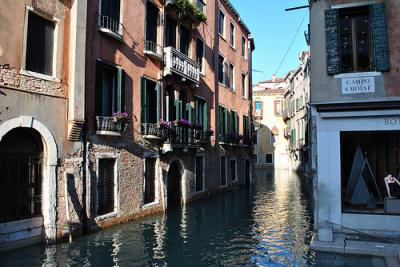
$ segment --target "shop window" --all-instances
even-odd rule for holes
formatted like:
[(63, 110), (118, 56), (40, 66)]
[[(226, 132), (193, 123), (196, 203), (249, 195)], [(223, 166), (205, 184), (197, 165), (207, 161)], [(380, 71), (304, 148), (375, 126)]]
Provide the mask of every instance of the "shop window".
[(236, 160), (230, 160), (230, 169), (231, 179), (232, 181), (236, 181), (238, 179), (237, 174), (237, 164)]
[(53, 74), (53, 63), (54, 41), (55, 23), (40, 16), (30, 11), (28, 13), (28, 24), (26, 40), (25, 70), (52, 76)]
[[(342, 202), (342, 206), (343, 212), (356, 213), (375, 213), (379, 214), (390, 213), (397, 209), (400, 214), (400, 184), (396, 182), (400, 173), (399, 165), (400, 159), (400, 132), (394, 131), (376, 132), (341, 132), (340, 136), (341, 160)], [(387, 178), (390, 174), (392, 177)]]
[(226, 162), (226, 158), (225, 156), (221, 156), (220, 159), (220, 182), (221, 186), (226, 186), (227, 184), (227, 177)]
[(146, 158), (145, 161), (145, 179), (144, 188), (145, 186), (144, 195), (144, 204), (147, 204), (155, 202), (155, 190), (156, 170), (156, 158)]
[(204, 157), (202, 156), (196, 156), (196, 192), (199, 192), (204, 190)]
[(97, 215), (99, 216), (110, 213), (114, 212), (115, 208), (114, 209), (115, 199), (114, 193), (115, 187), (115, 165), (116, 161), (115, 159), (107, 158), (108, 159), (102, 158), (104, 159), (99, 159), (98, 164), (99, 164), (98, 169), (98, 183), (97, 188), (98, 202)]

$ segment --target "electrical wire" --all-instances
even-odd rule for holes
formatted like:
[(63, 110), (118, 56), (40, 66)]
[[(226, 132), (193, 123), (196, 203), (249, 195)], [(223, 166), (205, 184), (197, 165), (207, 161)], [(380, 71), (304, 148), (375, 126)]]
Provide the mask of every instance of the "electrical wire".
[(298, 34), (308, 13), (308, 9), (305, 13), (305, 14), (300, 22), (300, 23), (294, 36), (291, 42), (282, 59), (276, 71), (275, 70), (275, 74), (278, 74), (278, 70), (279, 71), (287, 56), (294, 42), (295, 41)]

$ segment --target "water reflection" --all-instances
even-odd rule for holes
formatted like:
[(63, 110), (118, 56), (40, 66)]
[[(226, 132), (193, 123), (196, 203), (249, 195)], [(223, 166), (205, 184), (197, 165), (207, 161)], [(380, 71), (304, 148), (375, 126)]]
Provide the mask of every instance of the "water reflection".
[[(260, 172), (256, 181), (252, 187), (215, 197), (208, 200), (190, 205), (181, 209), (177, 208), (169, 210), (167, 214), (155, 216), (106, 229), (100, 232), (77, 239), (71, 244), (61, 244), (57, 246), (34, 246), (1, 254), (0, 266), (65, 266), (201, 266), (250, 266), (254, 265), (271, 266), (313, 266), (320, 260), (309, 248), (312, 224), (310, 202), (310, 196), (298, 177), (282, 172), (271, 174)], [(325, 261), (324, 266), (328, 266)]]

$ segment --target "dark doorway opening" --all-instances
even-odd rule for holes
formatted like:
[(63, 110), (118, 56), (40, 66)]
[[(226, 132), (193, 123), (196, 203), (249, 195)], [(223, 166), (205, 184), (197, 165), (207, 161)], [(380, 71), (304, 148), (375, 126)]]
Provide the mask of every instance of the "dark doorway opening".
[(180, 165), (177, 161), (174, 161), (170, 167), (169, 171), (168, 172), (168, 189), (167, 193), (168, 203), (168, 208), (180, 206), (182, 201), (182, 193), (181, 182), (183, 171), (183, 170)]
[(250, 176), (251, 178), (250, 173), (251, 170), (250, 165), (250, 161), (248, 158), (245, 163), (245, 181), (246, 185), (249, 185), (250, 183)]
[(0, 223), (2, 223), (38, 217), (42, 216), (41, 203), (42, 187), (43, 145), (40, 134), (35, 130), (28, 128), (16, 128), (5, 135), (0, 143)]

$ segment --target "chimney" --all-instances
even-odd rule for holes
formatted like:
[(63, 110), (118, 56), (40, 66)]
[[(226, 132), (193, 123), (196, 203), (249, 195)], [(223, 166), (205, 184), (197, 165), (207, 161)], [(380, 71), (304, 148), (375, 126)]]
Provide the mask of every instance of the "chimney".
[(272, 82), (275, 82), (276, 80), (276, 75), (274, 73), (272, 76)]

